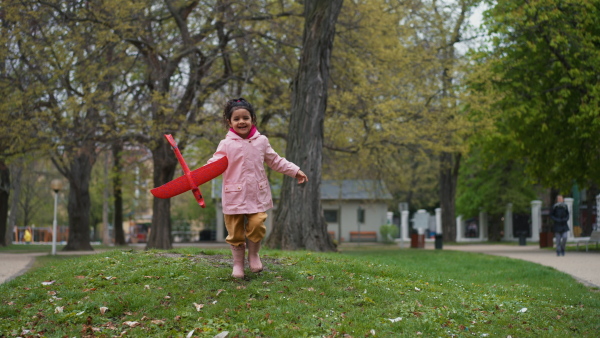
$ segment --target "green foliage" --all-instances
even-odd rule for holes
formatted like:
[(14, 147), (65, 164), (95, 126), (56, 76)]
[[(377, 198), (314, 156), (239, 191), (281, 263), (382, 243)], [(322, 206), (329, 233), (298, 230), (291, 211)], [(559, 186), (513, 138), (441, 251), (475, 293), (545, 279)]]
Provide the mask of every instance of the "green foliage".
[(531, 180), (523, 172), (523, 164), (516, 161), (492, 157), (493, 152), (487, 152), (485, 148), (478, 147), (471, 150), (463, 165), (459, 176), (456, 202), (457, 212), (467, 217), (477, 216), (481, 210), (485, 210), (488, 214), (496, 216), (504, 214), (508, 203), (512, 203), (514, 212), (526, 212), (530, 207), (530, 202), (536, 198)]
[(491, 87), (484, 85), (486, 94), (496, 99), (493, 112), (500, 136), (509, 147), (509, 153), (526, 159), (526, 170), (543, 184), (563, 189), (570, 187), (574, 178), (579, 183), (597, 182), (600, 175), (599, 150), (597, 138), (600, 133), (600, 115), (599, 102), (600, 82), (597, 75), (600, 71), (600, 52), (598, 45), (600, 38), (600, 30), (597, 19), (600, 14), (600, 7), (597, 1), (573, 1), (544, 0), (535, 2), (523, 1), (499, 1), (486, 14), (486, 24), (490, 34), (491, 48), (483, 48), (478, 56), (490, 73), (480, 82), (489, 82)]
[(600, 328), (598, 321), (589, 320), (600, 315), (600, 296), (556, 270), (519, 260), (468, 253), (412, 250), (362, 251), (331, 254), (299, 252), (262, 251), (267, 270), (260, 274), (250, 274), (244, 281), (231, 278), (231, 255), (222, 251), (202, 251), (194, 247), (170, 251), (111, 251), (87, 257), (43, 257), (38, 269), (0, 286), (0, 332), (10, 335), (40, 334), (45, 336), (118, 335), (124, 332), (130, 337), (181, 336), (213, 337), (220, 332), (228, 331), (230, 336), (281, 336), (282, 332), (296, 336), (350, 335), (403, 336), (490, 335), (509, 336), (571, 336), (594, 337)]
[(381, 237), (383, 242), (389, 243), (394, 241), (394, 239), (398, 237), (399, 230), (397, 225), (391, 224), (385, 224), (380, 226), (380, 231)]

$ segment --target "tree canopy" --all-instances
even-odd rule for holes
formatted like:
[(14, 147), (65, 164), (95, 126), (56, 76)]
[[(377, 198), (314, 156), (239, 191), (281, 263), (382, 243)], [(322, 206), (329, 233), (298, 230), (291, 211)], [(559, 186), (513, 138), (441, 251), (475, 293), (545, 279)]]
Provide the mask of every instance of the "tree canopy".
[(525, 169), (531, 176), (546, 186), (569, 189), (574, 180), (583, 184), (598, 183), (600, 176), (600, 147), (597, 139), (600, 134), (599, 102), (600, 82), (598, 76), (600, 64), (600, 26), (597, 21), (600, 11), (600, 3), (596, 1), (573, 1), (543, 0), (539, 1), (499, 1), (486, 14), (486, 25), (490, 33), (490, 44), (481, 50), (477, 56), (489, 71), (489, 75), (480, 80), (490, 82), (486, 95), (496, 95), (493, 112), (498, 128), (494, 137), (501, 143), (509, 146), (507, 156), (526, 158)]

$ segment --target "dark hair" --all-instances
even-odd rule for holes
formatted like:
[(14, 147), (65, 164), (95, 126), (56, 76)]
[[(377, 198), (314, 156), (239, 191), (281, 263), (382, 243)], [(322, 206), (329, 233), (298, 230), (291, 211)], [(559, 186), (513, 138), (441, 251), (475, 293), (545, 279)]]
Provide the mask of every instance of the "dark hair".
[(256, 123), (257, 118), (254, 109), (252, 105), (243, 98), (239, 98), (233, 99), (227, 101), (224, 108), (223, 113), (223, 121), (226, 127), (229, 125), (228, 122), (231, 118), (233, 112), (238, 109), (245, 109), (249, 111), (253, 123)]

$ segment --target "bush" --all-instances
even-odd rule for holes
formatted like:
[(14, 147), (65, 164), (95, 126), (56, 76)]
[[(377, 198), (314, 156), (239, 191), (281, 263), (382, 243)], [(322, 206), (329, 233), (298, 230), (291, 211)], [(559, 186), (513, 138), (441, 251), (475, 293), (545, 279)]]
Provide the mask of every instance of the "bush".
[(392, 242), (395, 240), (394, 239), (398, 237), (398, 233), (399, 231), (397, 226), (393, 224), (386, 224), (381, 226), (380, 227), (380, 231), (381, 237), (383, 242)]

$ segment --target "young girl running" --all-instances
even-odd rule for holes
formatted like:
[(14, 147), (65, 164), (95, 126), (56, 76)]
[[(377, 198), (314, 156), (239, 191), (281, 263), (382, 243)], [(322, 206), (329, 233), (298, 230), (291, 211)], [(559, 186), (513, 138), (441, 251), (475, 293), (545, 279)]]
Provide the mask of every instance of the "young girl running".
[(256, 115), (253, 106), (243, 98), (228, 100), (224, 108), (223, 115), (224, 123), (230, 128), (225, 139), (221, 141), (216, 151), (208, 163), (216, 161), (224, 156), (228, 158), (228, 167), (223, 174), (222, 197), (222, 205), (225, 223), (228, 233), (226, 240), (230, 245), (233, 257), (233, 269), (232, 276), (236, 278), (243, 278), (246, 243), (247, 239), (249, 265), (252, 272), (262, 272), (263, 266), (259, 256), (260, 244), (266, 233), (264, 222), (267, 217), (266, 211), (273, 207), (270, 186), (265, 171), (263, 163), (267, 164), (271, 169), (297, 179), (299, 185), (309, 180), (307, 176), (294, 164), (281, 157), (272, 149), (266, 136), (260, 134), (256, 128)]

